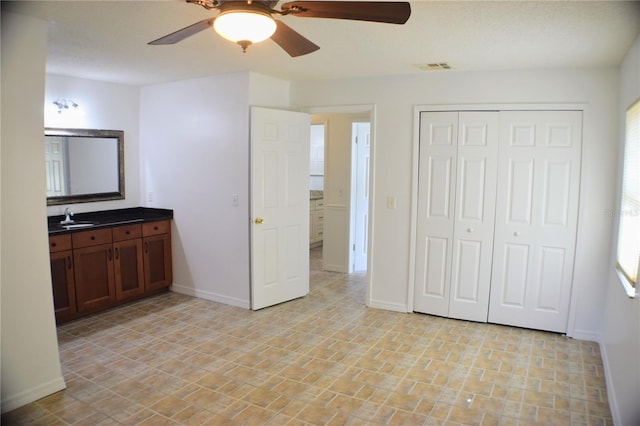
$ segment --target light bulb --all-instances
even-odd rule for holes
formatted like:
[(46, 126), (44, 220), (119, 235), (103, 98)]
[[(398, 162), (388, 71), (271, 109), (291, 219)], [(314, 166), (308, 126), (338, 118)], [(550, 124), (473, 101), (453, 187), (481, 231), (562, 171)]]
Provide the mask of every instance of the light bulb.
[(265, 40), (273, 35), (276, 29), (276, 24), (273, 18), (269, 14), (259, 11), (235, 11), (231, 10), (217, 15), (213, 25), (217, 33), (226, 39), (236, 43), (249, 42), (248, 44), (260, 42)]

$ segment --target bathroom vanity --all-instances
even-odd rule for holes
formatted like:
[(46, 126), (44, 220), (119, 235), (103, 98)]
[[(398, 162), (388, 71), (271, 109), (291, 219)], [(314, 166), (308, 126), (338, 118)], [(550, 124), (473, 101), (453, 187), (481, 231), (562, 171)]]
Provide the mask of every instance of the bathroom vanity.
[(133, 208), (76, 214), (73, 218), (73, 223), (61, 224), (66, 216), (52, 216), (48, 219), (51, 272), (56, 321), (60, 323), (167, 290), (172, 283), (171, 231), (172, 210), (145, 208)]

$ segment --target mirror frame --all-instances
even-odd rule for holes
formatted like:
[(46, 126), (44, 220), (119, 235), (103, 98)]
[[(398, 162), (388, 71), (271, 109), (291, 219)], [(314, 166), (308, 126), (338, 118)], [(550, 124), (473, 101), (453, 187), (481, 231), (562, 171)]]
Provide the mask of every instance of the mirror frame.
[(44, 136), (60, 136), (75, 137), (98, 138), (112, 138), (117, 139), (118, 147), (117, 151), (118, 155), (118, 190), (114, 192), (94, 193), (51, 197), (47, 197), (47, 206), (77, 203), (117, 200), (125, 199), (124, 151), (124, 131), (118, 130), (80, 129), (60, 128), (45, 128)]

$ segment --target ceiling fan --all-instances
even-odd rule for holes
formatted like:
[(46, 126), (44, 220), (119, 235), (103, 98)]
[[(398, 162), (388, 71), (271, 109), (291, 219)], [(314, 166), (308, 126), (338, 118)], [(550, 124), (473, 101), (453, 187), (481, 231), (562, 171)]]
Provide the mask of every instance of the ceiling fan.
[(248, 46), (270, 38), (291, 56), (295, 57), (311, 53), (319, 49), (318, 46), (281, 21), (274, 19), (272, 15), (353, 20), (398, 24), (404, 24), (410, 16), (411, 10), (409, 2), (380, 1), (293, 1), (282, 4), (280, 10), (274, 9), (279, 0), (186, 0), (187, 3), (199, 5), (208, 10), (219, 10), (218, 14), (150, 42), (147, 44), (154, 45), (174, 44), (212, 26), (223, 37), (240, 45), (245, 53)]

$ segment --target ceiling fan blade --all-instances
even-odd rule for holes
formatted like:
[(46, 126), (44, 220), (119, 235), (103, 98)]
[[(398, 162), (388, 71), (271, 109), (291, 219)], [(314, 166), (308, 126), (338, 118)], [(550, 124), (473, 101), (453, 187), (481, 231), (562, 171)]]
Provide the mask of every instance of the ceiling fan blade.
[(295, 16), (304, 17), (326, 18), (356, 20), (375, 22), (399, 24), (404, 24), (410, 16), (411, 12), (410, 2), (389, 2), (355, 1), (294, 1), (283, 4), (281, 10)]
[(294, 57), (300, 56), (311, 53), (319, 49), (319, 46), (310, 41), (281, 21), (276, 20), (277, 29), (270, 38), (291, 56)]
[(157, 39), (148, 43), (150, 45), (161, 45), (174, 44), (183, 40), (212, 26), (215, 18), (208, 18), (203, 20), (189, 26)]

